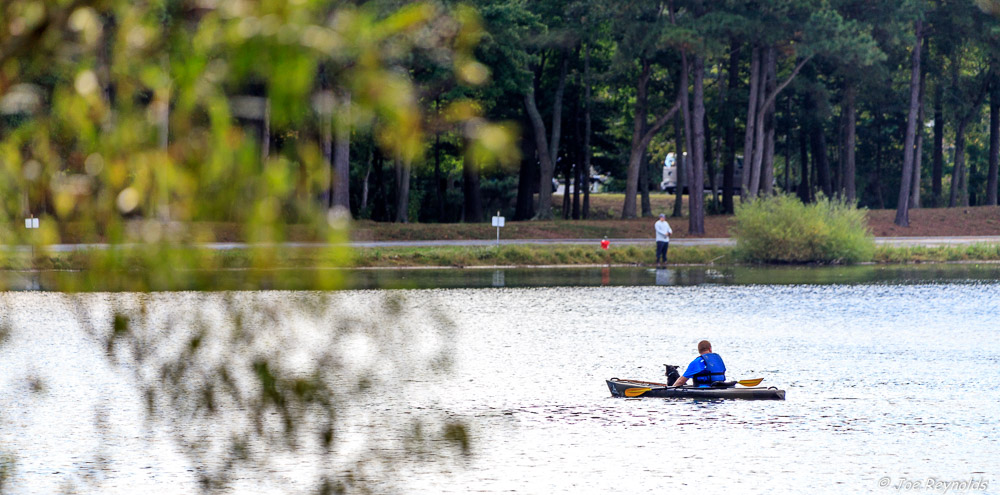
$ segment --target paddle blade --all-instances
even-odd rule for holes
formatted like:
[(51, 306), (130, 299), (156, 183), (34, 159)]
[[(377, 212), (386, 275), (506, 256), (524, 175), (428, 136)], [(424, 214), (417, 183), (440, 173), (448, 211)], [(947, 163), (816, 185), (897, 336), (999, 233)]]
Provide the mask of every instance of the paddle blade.
[(624, 395), (627, 397), (637, 397), (651, 390), (651, 388), (630, 388), (625, 390)]
[(754, 379), (740, 380), (737, 382), (741, 385), (749, 387), (753, 387), (759, 385), (763, 380), (763, 378), (756, 378)]

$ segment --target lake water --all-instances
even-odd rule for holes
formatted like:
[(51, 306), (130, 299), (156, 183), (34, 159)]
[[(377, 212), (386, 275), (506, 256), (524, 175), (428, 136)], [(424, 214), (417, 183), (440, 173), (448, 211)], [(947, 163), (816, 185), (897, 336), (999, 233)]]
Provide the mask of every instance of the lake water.
[[(1000, 277), (988, 266), (911, 268), (897, 271), (802, 269), (736, 271), (615, 269), (549, 274), (549, 288), (520, 272), (473, 271), (471, 288), (342, 291), (334, 293), (284, 292), (113, 294), (4, 293), (2, 323), (8, 335), (0, 351), (0, 452), (14, 465), (3, 490), (10, 493), (141, 493), (190, 493), (198, 490), (197, 473), (217, 467), (210, 455), (193, 456), (181, 441), (190, 437), (184, 416), (145, 418), (136, 363), (108, 361), (100, 336), (115, 303), (149, 312), (154, 333), (159, 325), (186, 328), (182, 315), (194, 309), (256, 303), (277, 309), (274, 328), (259, 325), (268, 338), (253, 344), (258, 351), (279, 353), (304, 364), (321, 348), (335, 344), (344, 374), (373, 376), (373, 387), (347, 397), (337, 430), (338, 448), (332, 456), (276, 456), (262, 468), (239, 471), (226, 491), (237, 493), (308, 493), (316, 473), (332, 465), (353, 467), (365, 487), (413, 493), (895, 493), (920, 488), (922, 493), (1000, 493)], [(694, 357), (700, 339), (709, 339), (725, 360), (732, 379), (757, 378), (787, 391), (787, 401), (707, 401), (611, 398), (604, 380), (614, 377), (662, 381), (664, 363), (684, 365)], [(393, 331), (386, 341), (361, 331), (341, 340), (318, 339), (335, 316)], [(450, 422), (464, 423), (471, 446), (468, 455), (430, 437), (435, 428)], [(231, 427), (195, 420), (188, 426), (207, 438), (226, 436)], [(304, 299), (335, 309), (314, 320), (301, 315)], [(387, 301), (399, 306), (398, 319), (373, 319)], [(423, 441), (411, 431), (416, 417), (428, 432)], [(427, 275), (422, 272), (395, 279), (403, 286)], [(350, 464), (373, 454), (393, 461)], [(229, 321), (217, 311), (208, 318), (224, 328)], [(443, 357), (448, 369), (425, 367)], [(154, 340), (157, 350), (169, 349), (168, 339)]]

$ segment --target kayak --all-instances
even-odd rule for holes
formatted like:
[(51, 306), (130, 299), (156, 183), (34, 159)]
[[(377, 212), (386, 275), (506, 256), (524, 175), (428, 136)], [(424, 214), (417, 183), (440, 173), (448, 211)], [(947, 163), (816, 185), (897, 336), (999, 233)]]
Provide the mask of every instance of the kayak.
[[(660, 398), (726, 399), (763, 400), (785, 400), (785, 391), (772, 387), (747, 387), (737, 388), (734, 384), (726, 388), (696, 387), (692, 386), (672, 387), (665, 384), (638, 380), (613, 378), (606, 381), (613, 397), (624, 397), (628, 396)], [(624, 393), (630, 389), (636, 389), (633, 393), (629, 394)], [(641, 389), (650, 389), (641, 393)]]

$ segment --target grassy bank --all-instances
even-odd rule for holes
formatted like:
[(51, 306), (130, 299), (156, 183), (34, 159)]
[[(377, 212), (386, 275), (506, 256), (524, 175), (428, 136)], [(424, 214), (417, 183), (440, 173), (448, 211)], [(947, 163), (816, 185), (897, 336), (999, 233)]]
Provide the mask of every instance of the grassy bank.
[[(513, 266), (583, 265), (607, 264), (618, 265), (653, 265), (654, 251), (651, 245), (614, 245), (607, 251), (588, 245), (505, 245), (498, 248), (477, 246), (388, 247), (354, 249), (301, 247), (296, 248), (211, 250), (185, 249), (168, 256), (199, 260), (193, 266), (207, 271), (214, 270), (317, 268), (322, 269), (348, 267), (367, 268)], [(870, 261), (885, 264), (977, 261), (1000, 261), (1000, 243), (931, 247), (908, 247), (878, 246)], [(0, 259), (0, 270), (87, 270), (108, 262), (108, 253), (99, 251), (78, 251), (69, 253), (41, 253), (32, 258), (28, 252), (8, 253)], [(706, 264), (740, 264), (734, 247), (699, 246), (695, 247), (672, 247), (669, 252), (669, 265)], [(128, 270), (142, 271), (149, 257), (123, 249), (115, 252), (116, 265)]]
[(948, 262), (975, 261), (1000, 261), (1000, 244), (974, 244), (970, 245), (926, 247), (920, 246), (913, 247), (883, 246), (877, 247), (872, 258), (873, 262), (886, 264), (901, 263)]
[[(597, 247), (573, 245), (525, 245), (521, 246), (481, 247), (440, 247), (360, 249), (356, 251), (354, 266), (359, 267), (453, 266), (464, 267), (504, 265), (527, 266), (607, 264), (654, 265), (655, 258), (652, 246), (633, 245), (613, 247), (606, 252)], [(870, 262), (886, 264), (976, 261), (1000, 261), (1000, 244), (977, 244), (971, 245), (928, 247), (908, 247), (878, 246)], [(739, 264), (735, 247), (699, 246), (670, 248), (668, 264)]]
[[(575, 245), (519, 245), (495, 247), (471, 247), (461, 246), (426, 248), (378, 248), (357, 250), (355, 267), (410, 266), (450, 266), (463, 267), (504, 265), (519, 266), (622, 264), (640, 265), (653, 263), (654, 253), (650, 246), (630, 245), (615, 247), (605, 251), (598, 247)], [(732, 253), (732, 249), (725, 247), (686, 247), (671, 249), (669, 253), (670, 264), (703, 264), (724, 262)]]

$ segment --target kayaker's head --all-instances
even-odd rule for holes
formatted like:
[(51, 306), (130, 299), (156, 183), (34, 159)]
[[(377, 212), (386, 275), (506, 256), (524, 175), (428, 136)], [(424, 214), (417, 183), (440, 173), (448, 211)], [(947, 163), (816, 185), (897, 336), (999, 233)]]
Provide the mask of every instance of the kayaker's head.
[(712, 347), (710, 342), (706, 340), (701, 340), (698, 345), (698, 350), (699, 354), (712, 353)]

